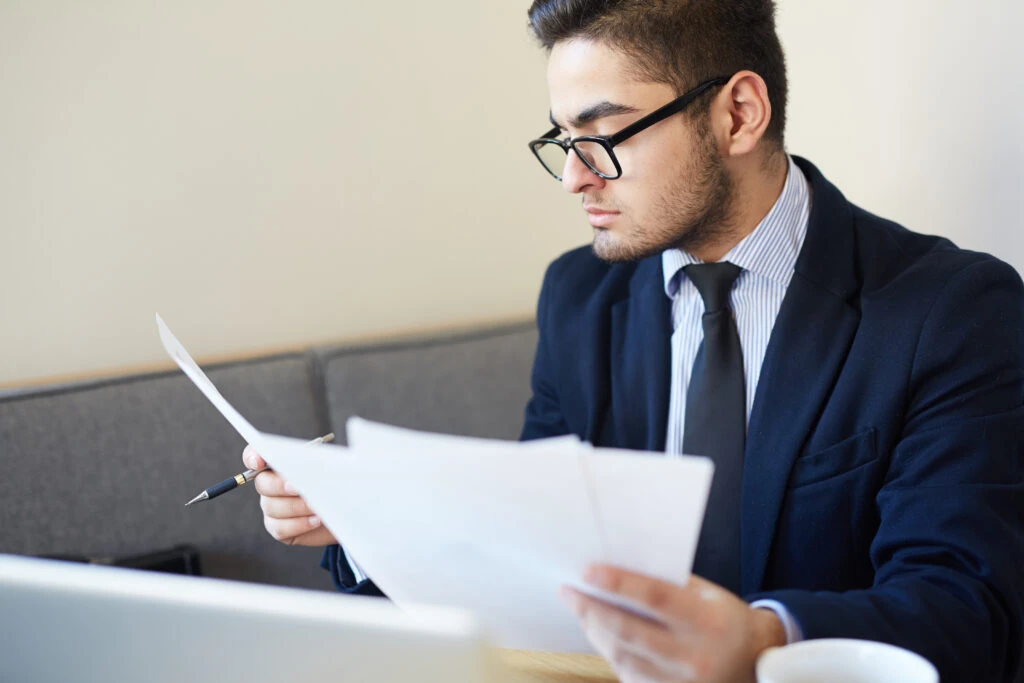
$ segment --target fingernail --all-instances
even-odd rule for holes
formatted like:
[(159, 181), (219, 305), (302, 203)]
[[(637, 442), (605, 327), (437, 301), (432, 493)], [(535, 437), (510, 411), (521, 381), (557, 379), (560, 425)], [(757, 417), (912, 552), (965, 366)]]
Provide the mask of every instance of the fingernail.
[(592, 565), (586, 568), (583, 579), (588, 583), (599, 587), (603, 582), (604, 577), (602, 572), (599, 567)]
[(284, 490), (289, 493), (293, 494), (297, 494), (298, 492), (294, 485), (289, 482), (285, 482), (284, 486)]
[(308, 519), (309, 525), (312, 527), (318, 527), (320, 524), (320, 520), (318, 516), (310, 516)]

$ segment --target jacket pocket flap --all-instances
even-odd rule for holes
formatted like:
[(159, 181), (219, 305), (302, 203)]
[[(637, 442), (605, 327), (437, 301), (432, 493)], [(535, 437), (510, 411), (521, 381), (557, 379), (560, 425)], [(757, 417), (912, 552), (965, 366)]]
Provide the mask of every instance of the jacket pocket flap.
[(872, 428), (841, 441), (823, 450), (798, 458), (793, 467), (789, 480), (790, 489), (826, 480), (843, 474), (877, 458), (875, 439), (876, 430)]

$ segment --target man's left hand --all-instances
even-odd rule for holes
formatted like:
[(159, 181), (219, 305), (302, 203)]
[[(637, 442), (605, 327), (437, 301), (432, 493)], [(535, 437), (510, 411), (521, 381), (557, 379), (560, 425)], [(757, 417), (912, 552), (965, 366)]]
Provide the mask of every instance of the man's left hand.
[(754, 667), (756, 659), (767, 647), (785, 645), (785, 631), (777, 616), (771, 610), (753, 609), (736, 595), (700, 577), (692, 576), (684, 587), (609, 566), (596, 565), (589, 568), (584, 577), (586, 583), (642, 606), (663, 622), (658, 623), (593, 598), (567, 587), (563, 589), (563, 596), (577, 616), (591, 644), (611, 665), (622, 681), (681, 681), (707, 683), (747, 683), (755, 680)]

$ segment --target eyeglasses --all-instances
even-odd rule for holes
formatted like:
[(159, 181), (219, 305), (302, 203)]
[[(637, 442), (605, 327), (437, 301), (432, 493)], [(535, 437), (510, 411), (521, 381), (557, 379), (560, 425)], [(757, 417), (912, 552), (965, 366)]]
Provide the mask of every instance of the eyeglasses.
[(718, 77), (703, 82), (694, 88), (611, 136), (580, 136), (573, 138), (558, 139), (559, 127), (554, 127), (541, 137), (530, 142), (529, 147), (545, 169), (560, 182), (569, 150), (573, 150), (588, 168), (601, 178), (610, 180), (621, 177), (622, 170), (613, 148), (640, 132), (669, 117), (682, 111), (698, 97), (711, 88), (729, 82), (727, 77)]

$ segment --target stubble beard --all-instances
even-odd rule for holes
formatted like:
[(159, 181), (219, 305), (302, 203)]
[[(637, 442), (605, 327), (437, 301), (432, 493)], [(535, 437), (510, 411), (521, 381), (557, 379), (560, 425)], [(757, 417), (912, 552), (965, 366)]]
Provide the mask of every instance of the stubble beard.
[(709, 129), (705, 127), (700, 133), (690, 164), (663, 193), (644, 225), (630, 223), (623, 237), (618, 237), (605, 230), (595, 229), (593, 252), (600, 259), (609, 263), (623, 263), (637, 261), (660, 253), (673, 247), (692, 253), (728, 237), (735, 229), (730, 219), (734, 200), (734, 184), (717, 152)]

